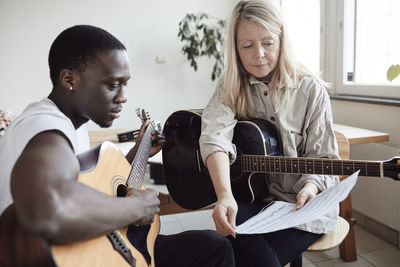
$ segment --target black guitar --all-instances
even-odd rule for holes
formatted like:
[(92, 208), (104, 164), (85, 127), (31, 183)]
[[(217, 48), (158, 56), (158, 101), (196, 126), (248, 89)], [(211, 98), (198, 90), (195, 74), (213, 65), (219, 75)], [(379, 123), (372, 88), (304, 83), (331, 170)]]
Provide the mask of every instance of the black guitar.
[[(237, 148), (238, 154), (237, 159), (231, 167), (231, 183), (233, 194), (237, 200), (250, 203), (258, 199), (264, 199), (267, 195), (265, 175), (269, 173), (315, 174), (332, 175), (349, 175), (360, 169), (360, 176), (381, 177), (389, 177), (395, 180), (400, 180), (400, 157), (393, 158), (389, 161), (364, 161), (342, 160), (319, 158), (299, 158), (283, 157), (280, 136), (275, 126), (266, 120), (258, 119), (254, 119), (247, 121), (239, 121), (234, 130), (233, 142)], [(199, 147), (199, 139), (201, 131), (201, 120), (202, 110), (183, 110), (175, 112), (167, 119), (163, 132), (166, 138), (166, 143), (162, 151), (164, 173), (168, 191), (176, 203), (184, 208), (193, 210), (205, 207), (213, 203), (217, 200), (209, 173), (202, 160)]]

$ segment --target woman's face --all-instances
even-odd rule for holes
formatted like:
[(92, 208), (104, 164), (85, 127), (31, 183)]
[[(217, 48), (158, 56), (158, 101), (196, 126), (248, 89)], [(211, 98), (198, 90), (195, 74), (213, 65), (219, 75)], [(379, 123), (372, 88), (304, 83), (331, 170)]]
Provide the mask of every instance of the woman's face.
[(241, 19), (238, 25), (237, 32), (236, 45), (241, 62), (246, 71), (259, 79), (263, 79), (274, 70), (278, 60), (280, 52), (280, 41), (278, 35), (267, 30), (265, 27), (258, 23), (250, 21), (246, 19)]

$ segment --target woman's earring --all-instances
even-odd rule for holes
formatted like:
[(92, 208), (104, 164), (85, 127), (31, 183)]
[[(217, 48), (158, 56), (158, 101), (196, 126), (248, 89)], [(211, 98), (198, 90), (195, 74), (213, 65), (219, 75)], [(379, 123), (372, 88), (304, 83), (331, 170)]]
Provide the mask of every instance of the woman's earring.
[(71, 85), (69, 88), (72, 92), (73, 88)]

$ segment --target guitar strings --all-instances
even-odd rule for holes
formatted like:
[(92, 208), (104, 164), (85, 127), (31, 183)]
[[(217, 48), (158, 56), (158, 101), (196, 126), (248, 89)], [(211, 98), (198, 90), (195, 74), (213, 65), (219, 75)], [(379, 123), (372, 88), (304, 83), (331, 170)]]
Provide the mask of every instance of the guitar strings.
[(154, 129), (151, 128), (153, 124), (149, 124), (143, 137), (140, 144), (135, 157), (132, 163), (131, 171), (128, 178), (127, 184), (135, 189), (139, 190), (143, 184), (144, 178), (144, 174), (147, 167), (147, 162), (149, 153), (152, 145), (151, 142), (151, 133)]
[[(269, 156), (267, 158), (262, 155), (243, 155), (237, 160), (242, 164), (242, 169), (252, 171), (278, 172), (279, 173), (283, 172), (296, 173), (305, 173), (337, 175), (349, 174), (357, 169), (361, 169), (361, 174), (364, 175), (364, 174), (372, 176), (381, 176), (380, 167), (381, 162), (377, 162), (371, 161), (372, 162), (359, 161), (343, 160), (319, 159), (318, 158), (312, 159)], [(393, 164), (387, 163), (383, 166), (390, 166)]]

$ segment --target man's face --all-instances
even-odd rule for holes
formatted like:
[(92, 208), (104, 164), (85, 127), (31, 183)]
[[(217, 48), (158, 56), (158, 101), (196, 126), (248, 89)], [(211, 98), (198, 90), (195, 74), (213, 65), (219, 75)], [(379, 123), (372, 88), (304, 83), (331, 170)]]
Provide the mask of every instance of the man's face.
[(79, 81), (78, 85), (73, 87), (76, 91), (78, 116), (91, 120), (102, 127), (108, 127), (112, 125), (114, 119), (119, 118), (123, 103), (127, 101), (125, 89), (127, 82), (130, 78), (129, 69), (129, 63), (128, 56), (125, 50), (105, 50), (97, 53), (96, 59), (90, 60), (84, 70), (79, 75)]

